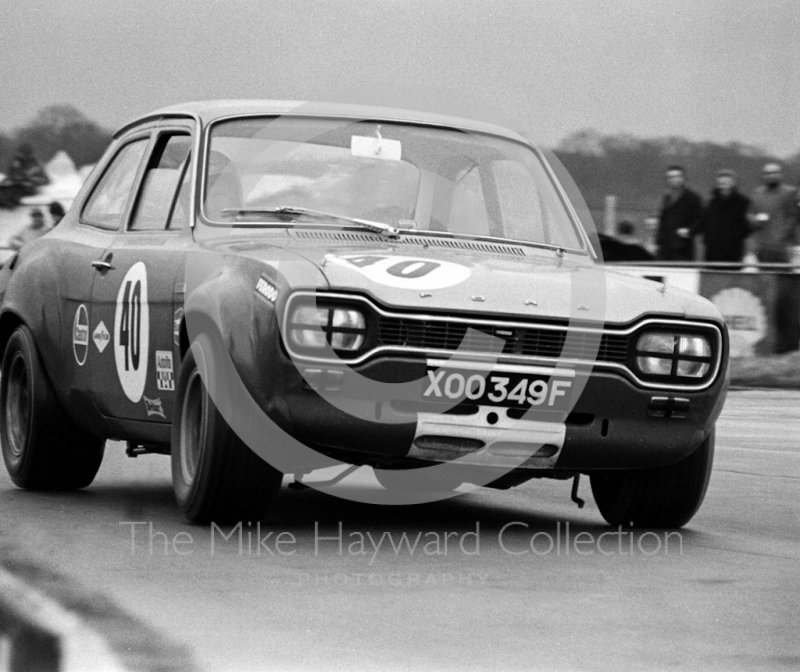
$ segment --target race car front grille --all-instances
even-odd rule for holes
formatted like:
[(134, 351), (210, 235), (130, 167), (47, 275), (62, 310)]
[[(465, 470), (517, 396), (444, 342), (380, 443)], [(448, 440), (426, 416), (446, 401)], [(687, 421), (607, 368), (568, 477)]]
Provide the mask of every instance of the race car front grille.
[(472, 353), (570, 359), (590, 361), (625, 363), (627, 357), (629, 340), (626, 335), (602, 334), (595, 332), (570, 331), (566, 328), (520, 327), (487, 326), (473, 327), (466, 323), (443, 320), (432, 321), (392, 316), (380, 316), (378, 320), (378, 342), (380, 346), (413, 348), (425, 350), (459, 350)]
[[(644, 317), (635, 323), (610, 327), (600, 324), (589, 323), (515, 321), (485, 318), (470, 314), (450, 315), (428, 313), (422, 314), (391, 312), (368, 298), (348, 293), (301, 291), (294, 293), (287, 302), (282, 330), (286, 351), (292, 357), (305, 362), (348, 364), (354, 366), (376, 357), (403, 356), (452, 359), (447, 353), (459, 353), (469, 360), (501, 359), (504, 366), (549, 365), (559, 362), (570, 365), (599, 367), (603, 372), (623, 375), (641, 387), (663, 390), (699, 391), (707, 388), (717, 380), (724, 358), (724, 334), (717, 324), (708, 322), (660, 317)], [(288, 317), (300, 302), (313, 302), (317, 308), (342, 307), (362, 312), (366, 318), (366, 337), (359, 351), (331, 353), (299, 347), (286, 337), (290, 330)], [(637, 352), (635, 347), (644, 332), (703, 336), (709, 342), (711, 351), (706, 374), (701, 380), (655, 379), (644, 377), (637, 367)]]

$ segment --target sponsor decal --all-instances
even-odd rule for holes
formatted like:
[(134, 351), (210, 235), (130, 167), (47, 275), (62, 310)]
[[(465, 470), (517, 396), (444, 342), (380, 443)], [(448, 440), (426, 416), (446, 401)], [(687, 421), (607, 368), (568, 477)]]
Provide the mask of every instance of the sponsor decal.
[(149, 316), (147, 272), (144, 262), (137, 262), (127, 272), (122, 282), (117, 296), (114, 327), (114, 351), (117, 374), (125, 395), (132, 403), (137, 403), (141, 400), (145, 386), (148, 365), (149, 347)]
[(274, 304), (276, 301), (278, 296), (278, 292), (277, 288), (261, 276), (256, 285), (256, 291), (264, 297), (270, 302)]
[(173, 357), (171, 351), (156, 350), (155, 357), (157, 380), (157, 386), (159, 390), (168, 391), (175, 391), (173, 363)]
[(767, 321), (765, 308), (760, 298), (746, 289), (736, 287), (725, 289), (712, 296), (711, 300), (721, 312), (728, 326), (731, 352), (731, 357), (745, 357), (754, 355), (754, 346), (766, 336), (767, 330)]
[(184, 309), (181, 307), (175, 310), (173, 318), (173, 341), (175, 346), (180, 346), (180, 332), (181, 324), (184, 313)]
[(110, 335), (103, 321), (101, 321), (94, 330), (92, 338), (99, 352), (102, 353), (110, 342)]
[(391, 287), (415, 290), (423, 290), (440, 289), (461, 284), (470, 277), (472, 271), (468, 267), (448, 261), (397, 256), (371, 255), (350, 255), (344, 256), (326, 255), (326, 261), (356, 271), (375, 283)]
[(80, 304), (77, 309), (75, 314), (72, 333), (73, 352), (76, 361), (79, 366), (84, 366), (88, 353), (89, 333), (89, 325), (88, 314), (85, 304)]
[(145, 404), (145, 408), (148, 417), (155, 415), (166, 419), (162, 403), (160, 398), (153, 399), (143, 396), (142, 398)]

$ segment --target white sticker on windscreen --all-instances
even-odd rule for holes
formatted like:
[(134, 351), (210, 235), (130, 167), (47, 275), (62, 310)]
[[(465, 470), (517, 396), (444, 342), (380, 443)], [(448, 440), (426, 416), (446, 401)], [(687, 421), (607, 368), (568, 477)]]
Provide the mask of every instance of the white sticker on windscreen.
[(379, 159), (391, 161), (400, 161), (402, 157), (402, 146), (400, 141), (382, 138), (379, 134), (377, 137), (361, 136), (351, 136), (351, 151), (352, 155), (357, 157)]
[(440, 289), (457, 285), (467, 280), (471, 274), (471, 270), (466, 266), (446, 261), (398, 256), (370, 255), (350, 255), (346, 256), (326, 255), (328, 262), (356, 271), (375, 283), (391, 287), (415, 290), (425, 290)]

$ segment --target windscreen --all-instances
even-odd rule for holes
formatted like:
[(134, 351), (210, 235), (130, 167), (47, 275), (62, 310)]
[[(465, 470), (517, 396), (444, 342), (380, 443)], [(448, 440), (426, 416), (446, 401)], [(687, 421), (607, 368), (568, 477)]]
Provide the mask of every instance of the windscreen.
[(321, 215), (378, 222), (409, 231), (498, 238), (577, 249), (582, 247), (581, 240), (554, 185), (536, 153), (526, 145), (495, 136), (449, 128), (389, 122), (283, 116), (231, 119), (212, 125), (204, 169), (203, 215), (208, 225), (287, 226), (287, 212), (293, 222), (347, 225)]

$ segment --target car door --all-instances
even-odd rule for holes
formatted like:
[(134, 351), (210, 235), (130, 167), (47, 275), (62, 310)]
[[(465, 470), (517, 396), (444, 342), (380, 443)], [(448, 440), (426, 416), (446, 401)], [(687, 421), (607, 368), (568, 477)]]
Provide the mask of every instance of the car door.
[(55, 380), (68, 381), (64, 386), (71, 407), (84, 409), (85, 413), (96, 412), (93, 401), (91, 371), (91, 360), (101, 354), (105, 344), (98, 338), (98, 324), (91, 320), (92, 287), (105, 250), (109, 246), (121, 224), (129, 203), (131, 190), (142, 165), (149, 141), (147, 134), (133, 137), (119, 146), (104, 166), (98, 179), (89, 187), (88, 196), (84, 202), (79, 204), (78, 222), (63, 236), (53, 242), (59, 249), (53, 257), (58, 265), (58, 292), (61, 305), (62, 351), (66, 356), (58, 358), (51, 373)]
[(188, 193), (191, 129), (187, 127), (155, 129), (133, 205), (129, 211), (125, 225), (111, 241), (103, 256), (104, 268), (98, 270), (92, 290), (92, 322), (104, 326), (108, 336), (108, 346), (100, 357), (93, 358), (91, 372), (95, 401), (102, 414), (109, 418), (160, 423), (170, 423), (175, 389), (176, 356), (173, 332), (175, 305), (182, 303), (183, 268), (188, 235), (184, 235), (183, 225), (188, 223), (188, 209), (183, 194)]

